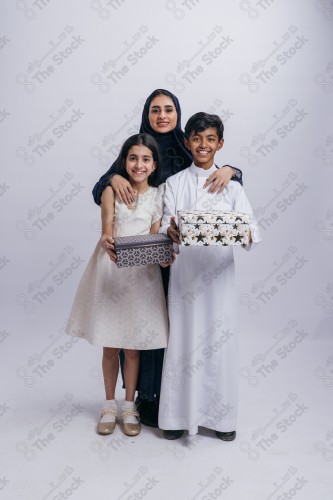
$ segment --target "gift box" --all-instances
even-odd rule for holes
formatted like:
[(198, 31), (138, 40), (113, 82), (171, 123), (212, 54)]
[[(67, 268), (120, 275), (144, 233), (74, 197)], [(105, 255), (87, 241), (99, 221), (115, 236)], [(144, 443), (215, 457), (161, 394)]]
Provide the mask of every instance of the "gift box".
[(209, 211), (202, 211), (198, 210), (190, 211), (180, 210), (178, 213), (178, 225), (180, 233), (180, 240), (182, 245), (189, 246), (197, 245), (201, 246), (218, 245), (226, 246), (231, 245), (245, 245), (249, 244), (250, 238), (250, 229), (249, 227), (250, 219), (249, 215), (235, 211), (219, 211), (215, 210)]
[(116, 237), (114, 245), (117, 258), (116, 263), (118, 267), (138, 266), (150, 264), (157, 264), (161, 262), (168, 262), (172, 261), (172, 256), (173, 242), (167, 235), (158, 233), (156, 234), (139, 235), (120, 237)]

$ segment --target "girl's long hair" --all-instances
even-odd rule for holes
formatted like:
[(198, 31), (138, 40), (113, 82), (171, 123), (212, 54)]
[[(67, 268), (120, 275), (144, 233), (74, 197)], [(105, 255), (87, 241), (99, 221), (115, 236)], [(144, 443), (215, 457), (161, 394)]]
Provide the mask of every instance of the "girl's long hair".
[(139, 145), (143, 145), (147, 147), (152, 153), (153, 159), (156, 164), (156, 168), (155, 169), (148, 178), (148, 183), (150, 186), (157, 187), (159, 186), (161, 177), (162, 169), (162, 160), (156, 140), (150, 135), (145, 133), (140, 133), (132, 136), (127, 139), (124, 143), (119, 154), (117, 161), (117, 173), (121, 175), (129, 181), (129, 176), (126, 170), (125, 166), (127, 157), (130, 149), (134, 146)]

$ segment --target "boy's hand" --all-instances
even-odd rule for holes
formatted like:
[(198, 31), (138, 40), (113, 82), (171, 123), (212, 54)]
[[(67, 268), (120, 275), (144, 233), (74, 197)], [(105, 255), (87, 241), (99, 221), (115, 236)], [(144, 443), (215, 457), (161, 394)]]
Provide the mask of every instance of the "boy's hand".
[(136, 192), (134, 190), (128, 180), (118, 174), (112, 176), (110, 183), (116, 194), (117, 200), (122, 203), (128, 205), (132, 204), (135, 200), (137, 196)]
[(100, 246), (104, 249), (114, 263), (116, 263), (116, 255), (114, 249), (114, 239), (108, 235), (104, 234), (105, 235), (102, 235), (99, 242)]
[(246, 249), (252, 244), (253, 240), (252, 239), (252, 235), (250, 231), (249, 242), (248, 244), (242, 244), (242, 246), (245, 250)]
[(215, 193), (220, 194), (227, 185), (234, 174), (234, 168), (227, 166), (224, 167), (217, 169), (208, 178), (205, 183), (203, 187), (205, 188), (209, 185), (208, 193)]
[(177, 225), (175, 222), (175, 218), (173, 215), (170, 220), (170, 225), (168, 229), (167, 230), (167, 235), (171, 238), (174, 243), (179, 244), (180, 244), (180, 240), (179, 236), (180, 236), (179, 230)]

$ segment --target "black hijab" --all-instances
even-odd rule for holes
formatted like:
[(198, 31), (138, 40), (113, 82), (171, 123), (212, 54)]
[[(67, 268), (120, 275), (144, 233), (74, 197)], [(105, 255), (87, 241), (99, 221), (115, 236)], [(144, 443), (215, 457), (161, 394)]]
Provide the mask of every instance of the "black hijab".
[[(184, 147), (184, 133), (181, 128), (181, 109), (177, 97), (167, 90), (161, 89), (156, 89), (147, 99), (143, 109), (141, 126), (140, 127), (140, 133), (147, 133), (153, 136), (158, 143), (163, 162), (163, 166), (161, 182), (165, 182), (168, 177), (190, 166), (193, 160), (191, 153)], [(166, 133), (158, 133), (153, 130), (150, 124), (148, 116), (151, 102), (157, 95), (165, 95), (173, 100), (177, 113), (177, 123), (175, 129)]]

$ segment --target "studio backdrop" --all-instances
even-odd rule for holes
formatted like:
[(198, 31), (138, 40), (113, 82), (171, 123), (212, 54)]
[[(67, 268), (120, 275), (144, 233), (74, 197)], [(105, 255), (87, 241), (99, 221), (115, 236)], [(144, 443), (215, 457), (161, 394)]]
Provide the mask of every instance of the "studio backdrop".
[[(182, 109), (182, 127), (193, 113), (203, 111), (220, 115), (225, 125), (225, 144), (217, 156), (218, 165), (228, 164), (242, 169), (245, 189), (261, 228), (263, 242), (250, 253), (235, 249), (242, 364), (239, 383), (261, 389), (261, 385), (274, 370), (282, 373), (285, 359), (290, 359), (301, 343), (327, 341), (332, 334), (333, 300), (332, 253), (333, 247), (333, 138), (332, 115), (333, 79), (333, 7), (330, 1), (298, 0), (209, 1), (198, 0), (152, 1), (108, 0), (92, 1), (8, 0), (1, 3), (0, 26), (1, 95), (0, 108), (1, 160), (0, 195), (1, 223), (0, 265), (1, 285), (1, 313), (0, 336), (3, 371), (13, 393), (25, 389), (34, 398), (47, 391), (48, 380), (60, 379), (70, 372), (73, 360), (80, 358), (80, 370), (92, 384), (101, 376), (100, 353), (84, 343), (72, 341), (63, 332), (79, 279), (100, 236), (100, 208), (94, 203), (91, 191), (97, 181), (114, 161), (125, 139), (139, 130), (144, 100), (155, 88), (164, 88), (177, 95)], [(315, 385), (320, 391), (332, 375), (332, 352), (323, 349), (321, 358), (307, 364)], [(203, 291), (199, 276), (183, 300), (195, 302)], [(247, 348), (255, 331), (262, 343), (253, 350)], [(285, 344), (289, 346), (285, 356), (275, 354)], [(126, 300), (126, 293), (119, 289), (119, 300)], [(208, 270), (206, 280), (215, 278)]]

